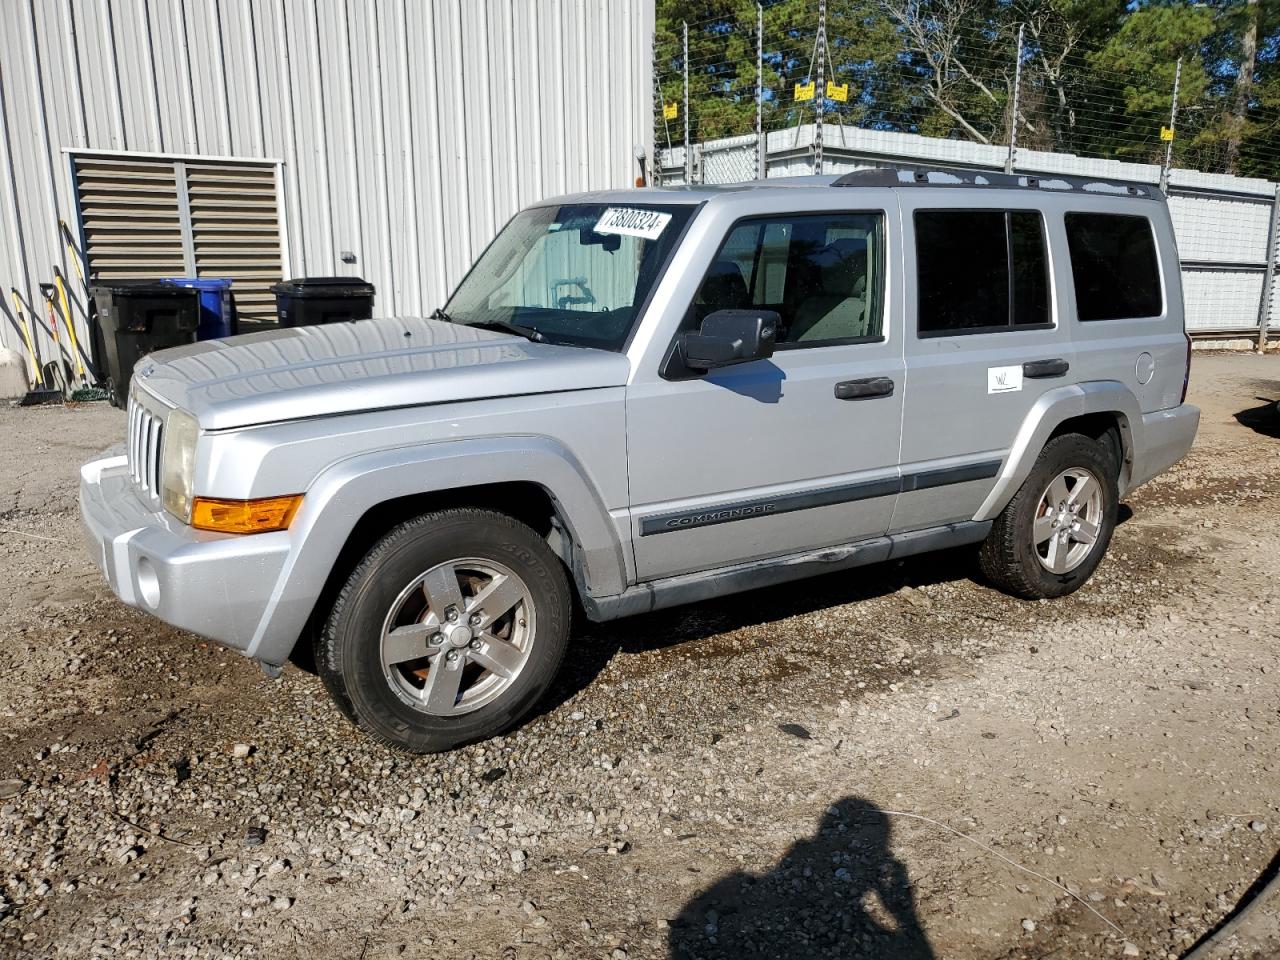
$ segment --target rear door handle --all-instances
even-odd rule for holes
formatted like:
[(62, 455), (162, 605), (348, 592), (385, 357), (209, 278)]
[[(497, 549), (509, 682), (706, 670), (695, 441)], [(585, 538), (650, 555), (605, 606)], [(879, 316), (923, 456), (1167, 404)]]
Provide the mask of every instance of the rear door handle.
[(1022, 368), (1024, 377), (1032, 379), (1059, 377), (1065, 375), (1069, 369), (1069, 362), (1061, 358), (1033, 361), (1024, 363)]
[(836, 383), (834, 392), (835, 398), (841, 400), (859, 400), (893, 396), (895, 384), (892, 379), (885, 377), (874, 377), (847, 381)]

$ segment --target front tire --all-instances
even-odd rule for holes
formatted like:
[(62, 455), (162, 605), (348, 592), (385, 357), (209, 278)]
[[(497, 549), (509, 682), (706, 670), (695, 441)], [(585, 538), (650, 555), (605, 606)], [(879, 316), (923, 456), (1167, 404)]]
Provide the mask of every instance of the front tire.
[(1055, 598), (1074, 592), (1088, 580), (1102, 560), (1115, 527), (1119, 500), (1114, 457), (1103, 445), (1080, 434), (1064, 434), (1049, 440), (1025, 482), (995, 521), (980, 551), (980, 567), (987, 578), (1006, 592), (1028, 599)]
[(372, 737), (388, 745), (414, 753), (440, 752), (499, 734), (524, 719), (547, 690), (564, 658), (571, 621), (570, 589), (561, 562), (533, 529), (501, 513), (476, 509), (451, 509), (421, 516), (395, 527), (368, 552), (341, 590), (316, 644), (317, 669), (340, 710)]

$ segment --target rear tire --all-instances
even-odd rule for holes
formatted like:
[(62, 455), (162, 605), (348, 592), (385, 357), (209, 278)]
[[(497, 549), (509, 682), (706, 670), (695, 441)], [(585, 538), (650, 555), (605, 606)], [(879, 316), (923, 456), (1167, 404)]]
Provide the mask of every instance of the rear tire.
[(1115, 526), (1119, 502), (1114, 455), (1101, 444), (1080, 434), (1064, 434), (1049, 440), (1025, 482), (995, 521), (979, 555), (981, 570), (992, 583), (1009, 593), (1026, 599), (1057, 598), (1075, 591), (1088, 580), (1104, 556)]
[(317, 670), (340, 710), (375, 740), (412, 753), (438, 752), (497, 735), (527, 717), (554, 679), (566, 650), (571, 620), (570, 591), (562, 564), (540, 536), (529, 527), (499, 512), (475, 509), (450, 509), (422, 516), (396, 526), (377, 543), (353, 571), (338, 596), (315, 646)]

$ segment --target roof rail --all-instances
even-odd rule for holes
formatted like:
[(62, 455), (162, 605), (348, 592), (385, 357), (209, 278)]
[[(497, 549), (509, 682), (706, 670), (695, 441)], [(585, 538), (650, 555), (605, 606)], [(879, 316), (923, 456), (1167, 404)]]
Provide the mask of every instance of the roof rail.
[(933, 168), (877, 168), (854, 171), (837, 178), (830, 185), (836, 187), (896, 187), (917, 186), (956, 187), (985, 187), (1005, 189), (1035, 189), (1132, 196), (1155, 200), (1164, 199), (1164, 194), (1152, 185), (1101, 178), (1054, 174), (1010, 174), (958, 168), (937, 167)]

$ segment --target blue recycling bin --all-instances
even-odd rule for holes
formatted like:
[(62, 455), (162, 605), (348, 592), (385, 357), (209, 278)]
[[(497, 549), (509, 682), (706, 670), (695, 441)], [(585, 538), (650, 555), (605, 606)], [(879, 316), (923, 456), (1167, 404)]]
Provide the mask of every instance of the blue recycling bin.
[(198, 290), (200, 307), (196, 339), (200, 341), (224, 338), (236, 334), (238, 329), (231, 292), (232, 280), (225, 278), (168, 278), (165, 282), (173, 285)]

